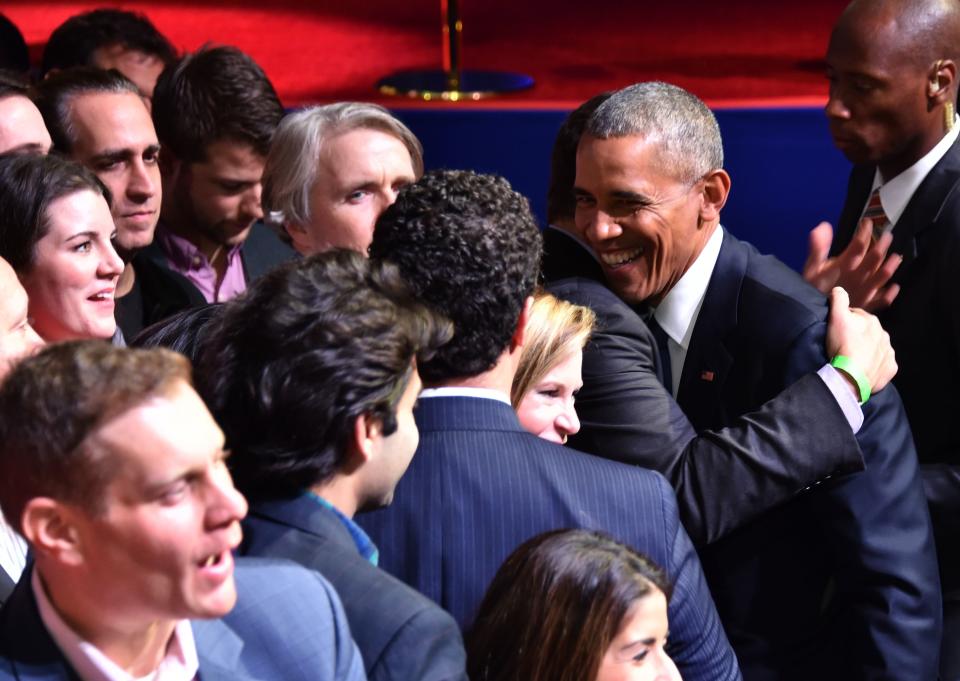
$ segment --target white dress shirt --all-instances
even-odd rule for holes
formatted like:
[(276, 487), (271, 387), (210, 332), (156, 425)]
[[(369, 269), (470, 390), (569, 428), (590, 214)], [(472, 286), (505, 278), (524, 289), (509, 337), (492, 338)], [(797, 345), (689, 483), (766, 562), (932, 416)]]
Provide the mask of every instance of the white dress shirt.
[(944, 156), (960, 135), (960, 118), (955, 118), (954, 126), (931, 150), (914, 164), (896, 176), (884, 182), (879, 169), (875, 171), (874, 179), (871, 190), (880, 187), (880, 199), (883, 210), (889, 221), (884, 231), (893, 230), (913, 195), (919, 186), (933, 168)]
[(435, 388), (423, 389), (419, 395), (419, 399), (427, 399), (437, 397), (466, 397), (488, 399), (493, 399), (502, 402), (512, 407), (509, 396), (498, 390), (486, 388), (472, 387), (440, 387)]
[(180, 620), (176, 625), (164, 656), (155, 672), (142, 677), (134, 677), (111, 660), (92, 644), (80, 638), (59, 615), (47, 595), (38, 573), (35, 569), (30, 580), (37, 603), (39, 614), (45, 627), (61, 652), (82, 681), (193, 681), (197, 676), (199, 665), (192, 629), (188, 620)]
[(24, 539), (0, 516), (0, 566), (14, 583), (18, 582), (26, 563), (27, 545)]

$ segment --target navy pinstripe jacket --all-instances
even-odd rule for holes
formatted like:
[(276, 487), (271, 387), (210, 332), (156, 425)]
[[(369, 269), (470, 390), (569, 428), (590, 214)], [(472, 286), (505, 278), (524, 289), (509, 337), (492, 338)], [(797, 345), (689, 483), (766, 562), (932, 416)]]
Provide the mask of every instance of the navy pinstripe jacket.
[(558, 528), (602, 529), (636, 548), (664, 567), (675, 586), (669, 609), (670, 637), (668, 649), (686, 681), (740, 679), (738, 665), (718, 618), (697, 557), (678, 516), (674, 493), (661, 475), (637, 467), (602, 459), (548, 442), (524, 431), (509, 405), (490, 399), (462, 397), (434, 397), (421, 400), (415, 415), (421, 436), (419, 448), (389, 507), (356, 518), (381, 549), (381, 566), (449, 610), (462, 627), (468, 626), (489, 582), (507, 555), (522, 542), (539, 533)]

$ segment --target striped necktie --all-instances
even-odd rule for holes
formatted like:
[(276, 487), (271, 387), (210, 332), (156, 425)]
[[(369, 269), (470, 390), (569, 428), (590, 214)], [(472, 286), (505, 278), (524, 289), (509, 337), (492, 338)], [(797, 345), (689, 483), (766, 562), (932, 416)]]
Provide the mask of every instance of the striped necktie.
[(862, 216), (864, 218), (871, 218), (873, 225), (873, 238), (876, 242), (885, 232), (890, 222), (885, 212), (881, 203), (880, 192), (880, 187), (876, 187), (872, 192), (866, 208)]

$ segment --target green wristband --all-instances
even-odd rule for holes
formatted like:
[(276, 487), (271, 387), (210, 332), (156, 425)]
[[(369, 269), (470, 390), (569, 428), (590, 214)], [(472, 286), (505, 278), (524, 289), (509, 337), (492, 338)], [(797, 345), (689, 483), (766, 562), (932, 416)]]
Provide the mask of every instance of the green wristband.
[(860, 394), (859, 404), (862, 405), (866, 403), (871, 395), (871, 387), (866, 376), (856, 363), (849, 357), (842, 355), (836, 355), (830, 363), (836, 369), (843, 372), (851, 378), (856, 384)]

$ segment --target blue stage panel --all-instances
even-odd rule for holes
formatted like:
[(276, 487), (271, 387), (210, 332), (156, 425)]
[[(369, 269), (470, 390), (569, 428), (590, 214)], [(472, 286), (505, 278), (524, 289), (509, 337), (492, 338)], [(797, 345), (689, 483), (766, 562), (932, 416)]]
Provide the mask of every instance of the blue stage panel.
[[(821, 220), (835, 221), (840, 212), (850, 165), (832, 145), (822, 108), (793, 108), (789, 109), (723, 109), (716, 112), (724, 139), (727, 169), (732, 178), (732, 191), (721, 220), (734, 234), (755, 244), (760, 251), (774, 254), (799, 270), (806, 255), (808, 231)], [(398, 109), (396, 113), (424, 143), (426, 168), (460, 168), (501, 174), (530, 199), (535, 212), (543, 222), (551, 149), (557, 130), (568, 112), (555, 110), (423, 109)]]

